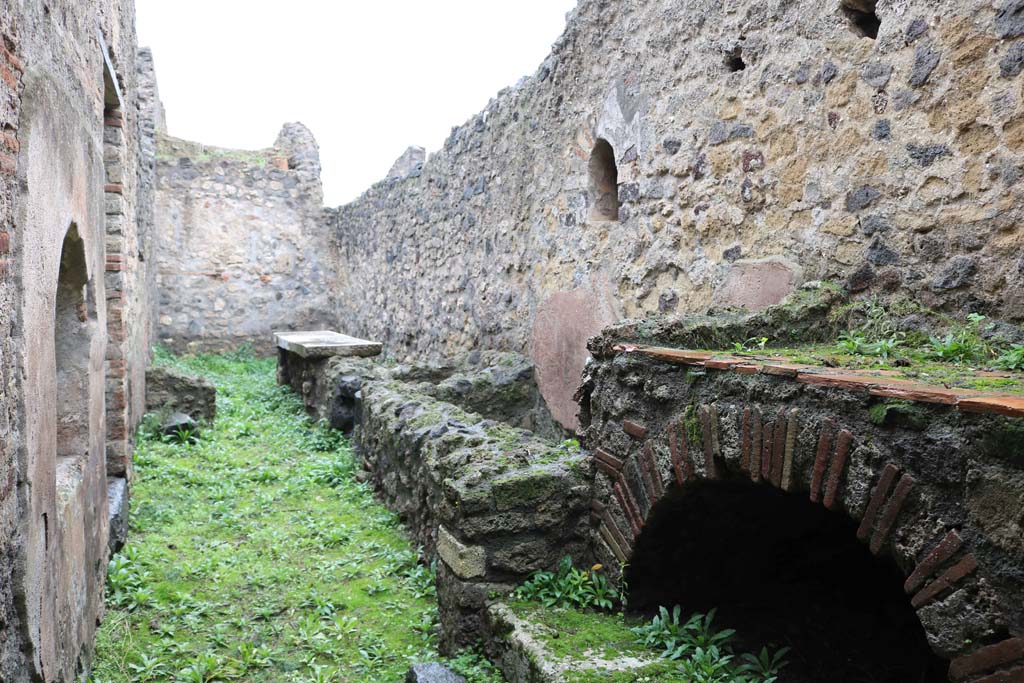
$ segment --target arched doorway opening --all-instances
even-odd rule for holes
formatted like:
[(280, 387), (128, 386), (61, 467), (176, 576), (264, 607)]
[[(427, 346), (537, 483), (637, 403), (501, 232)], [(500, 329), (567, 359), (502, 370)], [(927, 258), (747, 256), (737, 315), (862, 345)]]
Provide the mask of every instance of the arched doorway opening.
[(618, 193), (618, 171), (615, 159), (614, 149), (608, 141), (603, 139), (598, 139), (592, 152), (589, 163), (589, 179), (591, 214), (592, 220), (614, 221), (618, 220), (620, 204)]
[(874, 556), (856, 538), (856, 523), (799, 495), (739, 480), (723, 480), (670, 489), (649, 515), (626, 572), (630, 610), (645, 613), (679, 604), (685, 613), (717, 611), (717, 625), (737, 629), (736, 647), (750, 652), (768, 644), (792, 647), (782, 679), (790, 683), (830, 682), (835, 683), (945, 683), (948, 664), (932, 653), (922, 628), (902, 588), (904, 576), (890, 560)]

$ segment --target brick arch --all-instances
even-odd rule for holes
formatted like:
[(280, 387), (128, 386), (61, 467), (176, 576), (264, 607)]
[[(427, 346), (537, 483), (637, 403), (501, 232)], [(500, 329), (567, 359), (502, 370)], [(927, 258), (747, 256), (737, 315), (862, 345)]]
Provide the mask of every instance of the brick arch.
[[(861, 443), (854, 427), (831, 417), (813, 422), (788, 406), (772, 409), (751, 403), (740, 405), (692, 404), (671, 417), (663, 428), (652, 432), (638, 422), (623, 420), (622, 431), (629, 436), (629, 448), (619, 454), (601, 446), (594, 450), (594, 460), (600, 476), (606, 477), (613, 495), (592, 505), (599, 540), (620, 563), (628, 563), (647, 524), (668, 492), (708, 481), (742, 478), (796, 495), (805, 494), (811, 502), (848, 517), (856, 523), (856, 537), (876, 556), (889, 556), (900, 567), (905, 578), (903, 588), (930, 642), (938, 640), (920, 616), (920, 610), (978, 577), (979, 564), (965, 539), (970, 535), (965, 529), (920, 530), (931, 538), (910, 564), (894, 548), (893, 539), (900, 529), (919, 520), (919, 516), (902, 514), (922, 486), (893, 460), (884, 458), (868, 467), (851, 468), (851, 455)], [(1024, 680), (1024, 638), (1011, 636), (955, 656), (950, 663), (949, 680), (982, 683), (1002, 683)], [(813, 458), (797, 457), (800, 442), (813, 438)], [(857, 502), (842, 492), (853, 490), (867, 491)]]

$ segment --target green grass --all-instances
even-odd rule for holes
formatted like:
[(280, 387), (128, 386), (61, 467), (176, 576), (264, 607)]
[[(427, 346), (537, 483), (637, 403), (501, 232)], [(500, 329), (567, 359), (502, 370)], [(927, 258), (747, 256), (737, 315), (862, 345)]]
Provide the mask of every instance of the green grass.
[[(353, 478), (353, 457), (345, 438), (308, 421), (298, 398), (275, 384), (273, 360), (256, 360), (244, 353), (178, 359), (159, 351), (157, 360), (209, 378), (218, 386), (218, 417), (195, 444), (165, 441), (143, 428), (136, 452), (130, 536), (126, 548), (112, 560), (108, 588), (108, 609), (99, 634), (92, 683), (164, 681), (190, 683), (213, 681), (399, 681), (412, 661), (440, 660), (435, 648), (437, 615), (432, 569), (423, 563), (393, 514), (375, 502), (370, 489)], [(448, 662), (475, 683), (499, 681), (492, 667), (472, 653)]]

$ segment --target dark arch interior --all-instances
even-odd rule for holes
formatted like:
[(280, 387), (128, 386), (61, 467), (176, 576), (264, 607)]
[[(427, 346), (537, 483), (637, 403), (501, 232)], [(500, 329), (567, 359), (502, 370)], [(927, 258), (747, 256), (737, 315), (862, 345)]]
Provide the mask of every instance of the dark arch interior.
[(630, 610), (647, 614), (661, 606), (681, 605), (685, 614), (718, 608), (716, 625), (737, 629), (736, 648), (752, 652), (767, 644), (792, 647), (780, 683), (943, 683), (948, 665), (933, 654), (902, 586), (904, 575), (889, 561), (877, 558), (855, 539), (856, 525), (844, 516), (809, 501), (805, 495), (787, 494), (764, 485), (733, 481), (700, 484), (686, 490), (671, 490), (652, 513), (638, 542), (626, 575)]
[(844, 14), (857, 34), (873, 39), (877, 39), (881, 23), (876, 11), (877, 0), (843, 0), (841, 7)]
[(591, 218), (598, 220), (618, 220), (620, 204), (618, 194), (618, 174), (614, 151), (610, 143), (603, 139), (599, 139), (592, 152), (589, 164), (590, 192), (591, 196)]

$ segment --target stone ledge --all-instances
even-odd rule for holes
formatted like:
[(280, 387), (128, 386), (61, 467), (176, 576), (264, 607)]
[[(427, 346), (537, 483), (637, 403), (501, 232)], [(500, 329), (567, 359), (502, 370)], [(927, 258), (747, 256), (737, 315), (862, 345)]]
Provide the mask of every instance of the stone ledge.
[(279, 348), (306, 358), (323, 358), (337, 356), (354, 356), (367, 357), (379, 355), (382, 350), (382, 344), (378, 342), (373, 342), (326, 330), (318, 331), (305, 331), (282, 333), (275, 333), (275, 342)]
[(1024, 397), (1010, 394), (949, 387), (895, 377), (885, 371), (859, 370), (855, 371), (729, 355), (710, 352), (675, 349), (642, 345), (617, 344), (612, 347), (614, 353), (637, 353), (659, 361), (722, 371), (733, 371), (743, 374), (764, 374), (801, 383), (817, 385), (889, 398), (897, 398), (909, 401), (954, 406), (962, 411), (994, 414), (1024, 419)]

